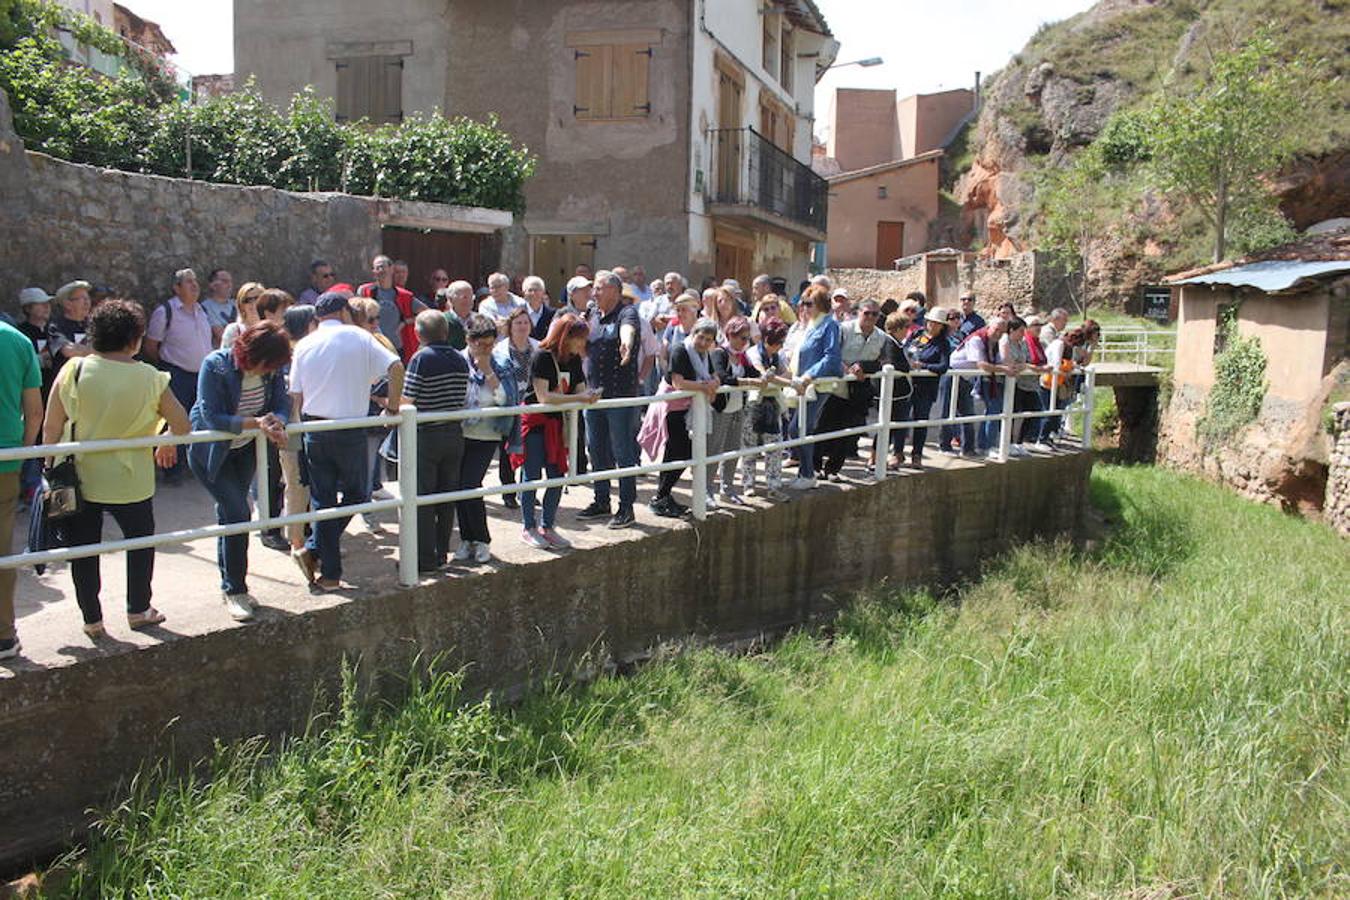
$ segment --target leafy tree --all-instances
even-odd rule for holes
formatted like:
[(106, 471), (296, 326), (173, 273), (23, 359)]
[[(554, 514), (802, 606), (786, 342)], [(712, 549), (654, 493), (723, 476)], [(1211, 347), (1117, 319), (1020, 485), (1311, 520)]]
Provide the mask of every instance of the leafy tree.
[(1149, 132), (1149, 167), (1159, 187), (1195, 206), (1213, 232), (1213, 261), (1222, 261), (1235, 237), (1266, 239), (1283, 232), (1271, 220), (1278, 215), (1270, 189), (1262, 177), (1288, 162), (1304, 140), (1306, 128), (1317, 119), (1306, 111), (1327, 97), (1321, 77), (1326, 65), (1303, 56), (1281, 60), (1275, 41), (1262, 31), (1234, 50), (1217, 56), (1204, 82), (1189, 91), (1163, 90), (1143, 115)]
[(1106, 162), (1100, 144), (1095, 144), (1080, 152), (1069, 164), (1045, 170), (1038, 180), (1037, 197), (1040, 213), (1038, 221), (1039, 247), (1047, 252), (1065, 273), (1071, 300), (1085, 318), (1090, 304), (1087, 276), (1091, 259), (1102, 251), (1106, 244), (1116, 239), (1124, 193), (1124, 177)]

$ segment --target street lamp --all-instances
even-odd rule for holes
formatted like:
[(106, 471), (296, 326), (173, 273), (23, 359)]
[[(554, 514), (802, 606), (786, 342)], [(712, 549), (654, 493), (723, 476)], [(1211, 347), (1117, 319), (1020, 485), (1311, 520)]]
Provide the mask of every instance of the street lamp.
[(883, 64), (884, 60), (880, 57), (873, 57), (859, 60), (841, 63), (834, 63), (826, 69), (832, 69), (855, 65), (862, 67), (873, 67)]

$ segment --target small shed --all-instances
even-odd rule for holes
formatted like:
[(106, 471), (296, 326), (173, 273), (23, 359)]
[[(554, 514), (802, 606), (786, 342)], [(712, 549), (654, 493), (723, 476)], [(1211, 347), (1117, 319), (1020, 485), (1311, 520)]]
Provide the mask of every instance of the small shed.
[(1321, 389), (1323, 379), (1350, 352), (1346, 338), (1350, 330), (1350, 229), (1327, 235), (1320, 235), (1242, 260), (1219, 264), (1170, 277), (1168, 283), (1179, 288), (1178, 325), (1175, 380), (1178, 387), (1188, 386), (1207, 391), (1214, 381), (1213, 358), (1222, 347), (1223, 331), (1219, 323), (1231, 314), (1241, 335), (1257, 337), (1268, 359), (1267, 375), (1270, 397), (1301, 408), (1315, 399)]

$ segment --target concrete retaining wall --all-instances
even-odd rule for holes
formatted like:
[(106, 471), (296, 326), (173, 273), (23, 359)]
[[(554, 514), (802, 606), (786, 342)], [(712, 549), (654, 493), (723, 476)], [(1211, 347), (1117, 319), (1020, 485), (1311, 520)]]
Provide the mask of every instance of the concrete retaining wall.
[(213, 742), (296, 731), (310, 716), (317, 687), (335, 687), (343, 658), (362, 658), (363, 672), (407, 673), (415, 656), (446, 653), (448, 663), (470, 665), (470, 689), (512, 696), (548, 672), (571, 672), (584, 661), (633, 660), (663, 641), (698, 635), (718, 642), (777, 633), (832, 613), (849, 592), (882, 582), (943, 584), (975, 569), (981, 560), (1026, 539), (1079, 533), (1086, 507), (1091, 456), (1076, 454), (929, 472), (851, 490), (824, 492), (758, 512), (711, 518), (705, 523), (481, 576), (451, 579), (285, 619), (189, 638), (57, 669), (20, 673), (0, 689), (0, 810), (0, 862), (15, 865), (56, 848), (74, 836), (88, 809), (103, 802), (153, 754), (191, 761), (208, 755)]

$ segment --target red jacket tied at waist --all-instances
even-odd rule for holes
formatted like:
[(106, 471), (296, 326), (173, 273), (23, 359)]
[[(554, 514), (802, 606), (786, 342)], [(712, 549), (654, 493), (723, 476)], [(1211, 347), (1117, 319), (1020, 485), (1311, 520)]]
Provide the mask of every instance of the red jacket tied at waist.
[[(566, 473), (568, 466), (569, 451), (563, 437), (563, 420), (560, 414), (528, 413), (521, 416), (521, 428), (522, 446), (532, 431), (541, 430), (544, 436), (546, 463)], [(519, 469), (523, 466), (525, 458), (523, 452), (510, 454), (509, 459), (513, 469)]]

